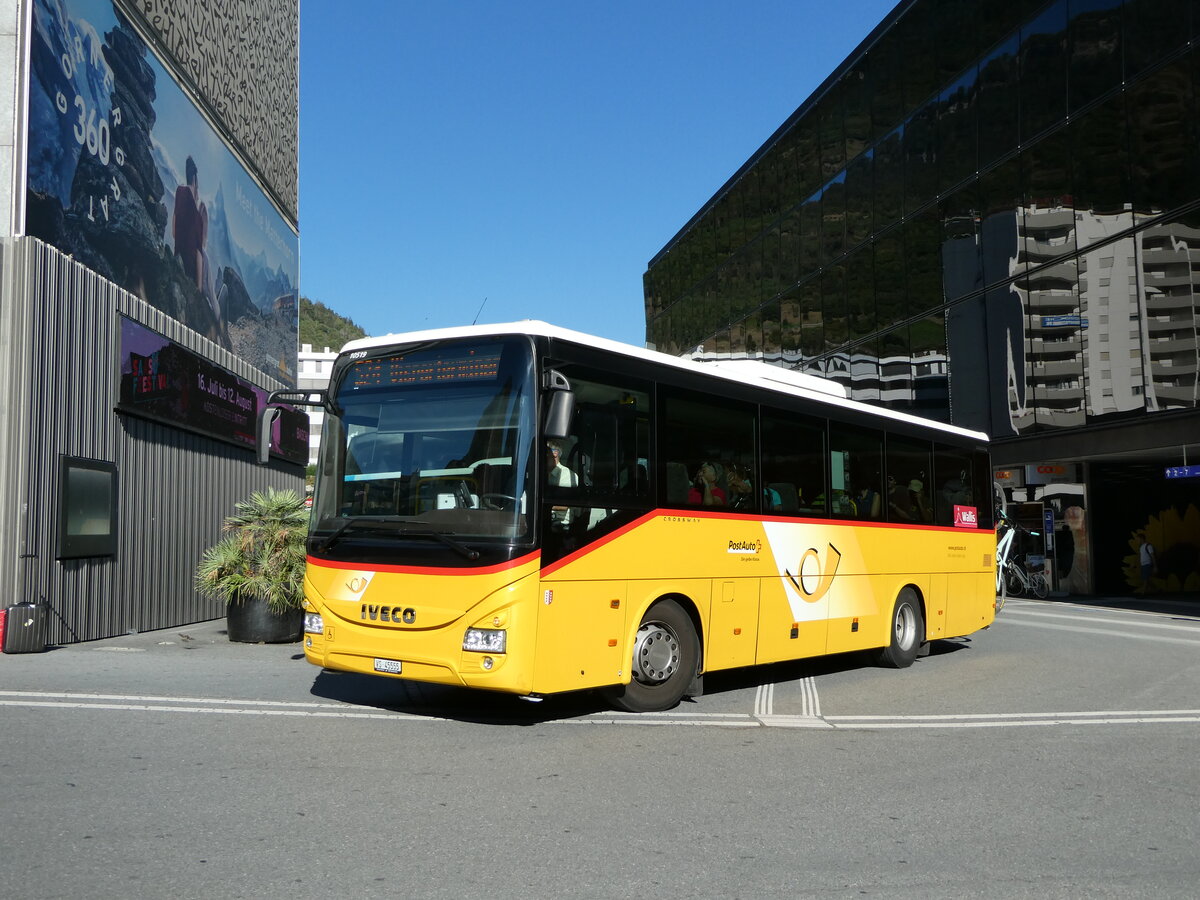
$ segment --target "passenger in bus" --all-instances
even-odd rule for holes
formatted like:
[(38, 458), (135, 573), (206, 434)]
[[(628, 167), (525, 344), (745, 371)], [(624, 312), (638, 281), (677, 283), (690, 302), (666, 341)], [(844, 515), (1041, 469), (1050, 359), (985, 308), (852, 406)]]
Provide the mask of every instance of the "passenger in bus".
[(729, 489), (729, 507), (736, 509), (749, 509), (753, 507), (753, 490), (748, 471), (736, 465), (731, 465), (728, 470), (727, 478)]
[(889, 516), (891, 521), (912, 522), (917, 521), (917, 514), (908, 490), (902, 485), (897, 483), (894, 476), (888, 475), (888, 494)]
[[(578, 476), (570, 469), (561, 463), (561, 458), (563, 450), (562, 444), (556, 440), (547, 442), (546, 451), (547, 483), (551, 486), (573, 488), (578, 486)], [(571, 508), (566, 506), (553, 506), (551, 512), (552, 529), (563, 531), (568, 530), (571, 522), (572, 512)]]
[(919, 479), (912, 479), (909, 484), (908, 489), (912, 508), (915, 512), (915, 520), (924, 523), (928, 524), (933, 522), (933, 511), (928, 497), (923, 488), (923, 482)]
[(882, 503), (880, 495), (868, 484), (863, 484), (859, 489), (855, 498), (856, 511), (859, 518), (874, 520), (880, 519)]
[(688, 503), (694, 505), (717, 506), (725, 506), (727, 502), (726, 494), (717, 484), (722, 474), (719, 464), (704, 462), (698, 469), (692, 485), (688, 493)]

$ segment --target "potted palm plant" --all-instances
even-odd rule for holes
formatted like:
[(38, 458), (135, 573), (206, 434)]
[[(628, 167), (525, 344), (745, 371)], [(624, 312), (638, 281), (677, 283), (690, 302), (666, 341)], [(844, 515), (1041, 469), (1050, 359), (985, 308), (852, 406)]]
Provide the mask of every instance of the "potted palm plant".
[(269, 488), (264, 492), (255, 491), (248, 499), (235, 504), (235, 513), (224, 520), (225, 537), (205, 552), (196, 572), (196, 586), (202, 594), (223, 599), (227, 604), (228, 637), (231, 641), (257, 643), (283, 643), (299, 641), (302, 631), (303, 582), (308, 515), (302, 498), (294, 491)]

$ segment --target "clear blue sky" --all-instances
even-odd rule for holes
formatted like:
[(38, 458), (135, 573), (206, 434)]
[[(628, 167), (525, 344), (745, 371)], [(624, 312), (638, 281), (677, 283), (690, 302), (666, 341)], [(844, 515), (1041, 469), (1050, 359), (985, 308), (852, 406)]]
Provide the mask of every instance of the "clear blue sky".
[(645, 340), (642, 279), (647, 263), (894, 6), (895, 0), (705, 0), (454, 2), (302, 0), (300, 45), (300, 192), (301, 292), (354, 319), (371, 334), (471, 323), (486, 297), (480, 323), (535, 318), (639, 345)]

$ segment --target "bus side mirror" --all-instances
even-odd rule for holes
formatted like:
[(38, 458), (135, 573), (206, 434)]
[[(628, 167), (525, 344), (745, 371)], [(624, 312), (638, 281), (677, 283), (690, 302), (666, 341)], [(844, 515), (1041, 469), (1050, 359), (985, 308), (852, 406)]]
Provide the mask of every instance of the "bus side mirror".
[(258, 412), (257, 431), (257, 461), (259, 465), (264, 465), (269, 461), (272, 426), (280, 411), (278, 407), (266, 406)]
[(559, 390), (550, 393), (544, 428), (544, 437), (548, 439), (565, 439), (571, 434), (575, 403), (574, 393), (569, 390)]

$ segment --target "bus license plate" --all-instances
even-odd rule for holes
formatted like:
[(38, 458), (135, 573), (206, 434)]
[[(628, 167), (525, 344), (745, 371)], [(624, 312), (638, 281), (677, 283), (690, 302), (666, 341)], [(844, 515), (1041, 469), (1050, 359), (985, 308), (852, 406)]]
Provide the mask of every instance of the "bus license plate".
[(402, 670), (402, 663), (398, 660), (375, 658), (374, 663), (374, 671), (391, 674), (401, 674)]

